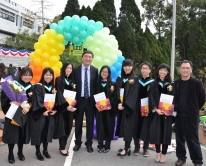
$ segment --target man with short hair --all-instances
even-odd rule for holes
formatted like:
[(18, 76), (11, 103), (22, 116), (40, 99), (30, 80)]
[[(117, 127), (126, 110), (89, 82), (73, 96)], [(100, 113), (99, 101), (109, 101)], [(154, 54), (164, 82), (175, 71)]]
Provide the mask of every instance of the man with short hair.
[(181, 75), (181, 78), (176, 80), (174, 84), (175, 84), (174, 93), (174, 100), (175, 110), (177, 111), (177, 115), (175, 119), (176, 141), (176, 155), (178, 159), (175, 164), (178, 166), (182, 166), (186, 161), (186, 155), (185, 140), (187, 143), (191, 159), (195, 166), (200, 166), (203, 164), (202, 159), (203, 159), (199, 141), (198, 136), (199, 115), (199, 111), (203, 106), (205, 102), (205, 93), (204, 88), (202, 82), (196, 79), (191, 77), (192, 69), (192, 62), (187, 60), (183, 60), (180, 64), (179, 71)]
[(91, 65), (94, 56), (92, 52), (87, 50), (83, 52), (82, 57), (82, 64), (75, 68), (74, 70), (74, 74), (77, 92), (77, 114), (75, 120), (75, 135), (76, 139), (75, 141), (75, 145), (73, 149), (74, 151), (78, 151), (81, 146), (82, 142), (81, 140), (82, 136), (82, 125), (84, 113), (85, 111), (86, 117), (86, 140), (85, 144), (89, 153), (93, 152), (92, 144), (93, 134), (94, 114), (95, 104), (93, 95), (95, 94), (95, 89), (98, 76), (98, 69)]

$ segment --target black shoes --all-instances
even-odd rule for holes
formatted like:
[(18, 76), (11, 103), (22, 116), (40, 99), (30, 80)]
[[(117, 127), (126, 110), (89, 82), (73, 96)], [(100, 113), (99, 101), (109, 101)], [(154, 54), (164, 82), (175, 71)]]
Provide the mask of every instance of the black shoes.
[(81, 145), (75, 145), (73, 148), (74, 151), (78, 151), (80, 149)]
[(19, 160), (24, 161), (25, 159), (24, 155), (21, 153), (22, 154), (18, 153), (17, 153)]
[(59, 149), (60, 153), (64, 156), (69, 156), (68, 151), (66, 152), (68, 153), (63, 154), (65, 153), (62, 153), (61, 149)]
[(36, 154), (37, 159), (41, 161), (44, 161), (44, 158), (41, 153), (37, 153), (39, 154)]
[(43, 155), (47, 158), (50, 159), (51, 157), (49, 153), (47, 152), (49, 151), (43, 151)]
[(15, 162), (14, 156), (13, 155), (9, 155), (8, 157), (8, 161), (10, 164), (14, 164)]
[(120, 156), (126, 156), (126, 155), (130, 156), (131, 152), (131, 150), (129, 150), (123, 154), (121, 154), (121, 152), (116, 155), (118, 156), (122, 157)]
[(88, 153), (92, 153), (93, 151), (93, 150), (92, 146), (87, 146), (87, 151)]

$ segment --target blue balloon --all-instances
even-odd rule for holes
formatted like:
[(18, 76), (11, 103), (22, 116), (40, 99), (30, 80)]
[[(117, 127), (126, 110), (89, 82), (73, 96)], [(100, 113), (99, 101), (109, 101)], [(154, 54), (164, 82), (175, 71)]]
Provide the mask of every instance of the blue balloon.
[(64, 26), (63, 30), (65, 34), (65, 32), (68, 32), (66, 33), (71, 32), (71, 26)]
[(65, 40), (64, 40), (63, 44), (66, 45), (67, 45), (69, 41)]
[(86, 21), (87, 22), (88, 21), (88, 17), (87, 16), (83, 16), (79, 19), (82, 21)]
[(118, 58), (117, 62), (122, 63), (125, 59), (125, 57), (121, 55), (116, 57)]
[(70, 33), (64, 33), (64, 36), (67, 41), (71, 41), (72, 37), (72, 34)]
[(101, 31), (99, 30), (103, 29), (103, 23), (101, 21), (97, 21), (94, 26), (95, 26), (95, 30), (97, 31)]
[(93, 35), (95, 31), (95, 29), (94, 25), (92, 25), (90, 24), (87, 29), (87, 31), (89, 35)]
[(63, 34), (63, 27), (59, 25), (57, 25), (55, 29), (58, 34)]
[(57, 26), (57, 24), (56, 23), (52, 23), (51, 25), (50, 23), (50, 29), (51, 29), (55, 30)]
[(73, 36), (77, 36), (79, 33), (79, 28), (76, 26), (75, 26), (71, 28), (71, 33)]
[(122, 65), (121, 63), (117, 62), (113, 64), (113, 66), (116, 70), (117, 71), (121, 71)]

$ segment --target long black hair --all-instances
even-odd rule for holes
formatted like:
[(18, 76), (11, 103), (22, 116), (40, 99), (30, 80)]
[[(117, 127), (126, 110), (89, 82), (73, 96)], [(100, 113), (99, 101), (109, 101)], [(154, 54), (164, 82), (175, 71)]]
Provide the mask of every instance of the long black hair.
[(42, 73), (41, 79), (40, 80), (40, 84), (41, 82), (44, 86), (45, 84), (44, 76), (48, 71), (51, 75), (52, 74), (53, 77), (50, 83), (48, 84), (52, 84), (50, 85), (54, 86), (54, 72), (52, 68), (47, 67), (45, 68), (44, 69)]
[(20, 82), (22, 81), (21, 76), (23, 76), (29, 74), (33, 77), (33, 73), (31, 68), (27, 67), (23, 67), (20, 71), (19, 69), (19, 75), (17, 81)]
[(134, 78), (135, 78), (135, 75), (134, 70), (132, 67), (132, 70), (130, 74), (129, 75), (125, 75), (127, 74), (125, 73), (123, 67), (128, 66), (132, 66), (133, 67), (133, 60), (129, 59), (125, 59), (122, 64), (121, 75), (122, 80), (123, 78), (128, 77), (129, 79)]
[(5, 78), (6, 74), (5, 70), (6, 68), (5, 64), (4, 63), (0, 63), (0, 78)]
[(66, 72), (65, 72), (68, 65), (71, 65), (72, 67), (72, 71), (69, 77), (68, 78), (73, 81), (74, 81), (74, 73), (73, 75), (74, 71), (74, 68), (72, 63), (70, 62), (66, 62), (64, 63), (63, 64), (63, 65), (61, 69), (61, 77), (64, 78), (66, 74)]
[(106, 65), (105, 65), (101, 67), (100, 72), (98, 78), (96, 91), (98, 92), (96, 93), (100, 93), (101, 83), (102, 80), (101, 73), (103, 69), (107, 68), (108, 70), (107, 85), (107, 93), (112, 84), (111, 73), (110, 67)]
[(164, 81), (167, 82), (172, 82), (172, 80), (170, 74), (170, 69), (169, 65), (165, 64), (167, 63), (163, 63), (159, 65), (156, 71), (155, 80), (156, 83), (162, 80), (160, 79), (159, 74), (159, 70), (162, 69), (167, 69), (168, 73), (165, 77)]

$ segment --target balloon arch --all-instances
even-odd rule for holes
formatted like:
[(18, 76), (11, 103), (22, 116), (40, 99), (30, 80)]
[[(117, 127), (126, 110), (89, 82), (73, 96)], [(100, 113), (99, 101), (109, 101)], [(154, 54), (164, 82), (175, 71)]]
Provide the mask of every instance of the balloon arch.
[(108, 27), (103, 27), (103, 23), (100, 21), (89, 20), (86, 16), (79, 17), (78, 15), (73, 15), (72, 17), (68, 16), (64, 17), (64, 19), (59, 21), (58, 24), (54, 23), (50, 24), (50, 29), (46, 29), (43, 34), (39, 36), (38, 41), (34, 45), (34, 52), (31, 53), (30, 56), (31, 61), (29, 67), (32, 69), (34, 76), (31, 83), (36, 83), (40, 80), (43, 69), (47, 67), (51, 67), (54, 71), (56, 77), (60, 74), (60, 70), (62, 66), (62, 62), (60, 62), (60, 56), (63, 52), (68, 42), (72, 42), (75, 46), (79, 46), (83, 45), (84, 48), (93, 52), (94, 56), (92, 64), (99, 69), (105, 64), (109, 66), (111, 70), (112, 76), (112, 80), (115, 81), (121, 71), (121, 66), (122, 62), (125, 58), (122, 56), (122, 52), (118, 48), (118, 43), (114, 35), (110, 35), (110, 31)]

